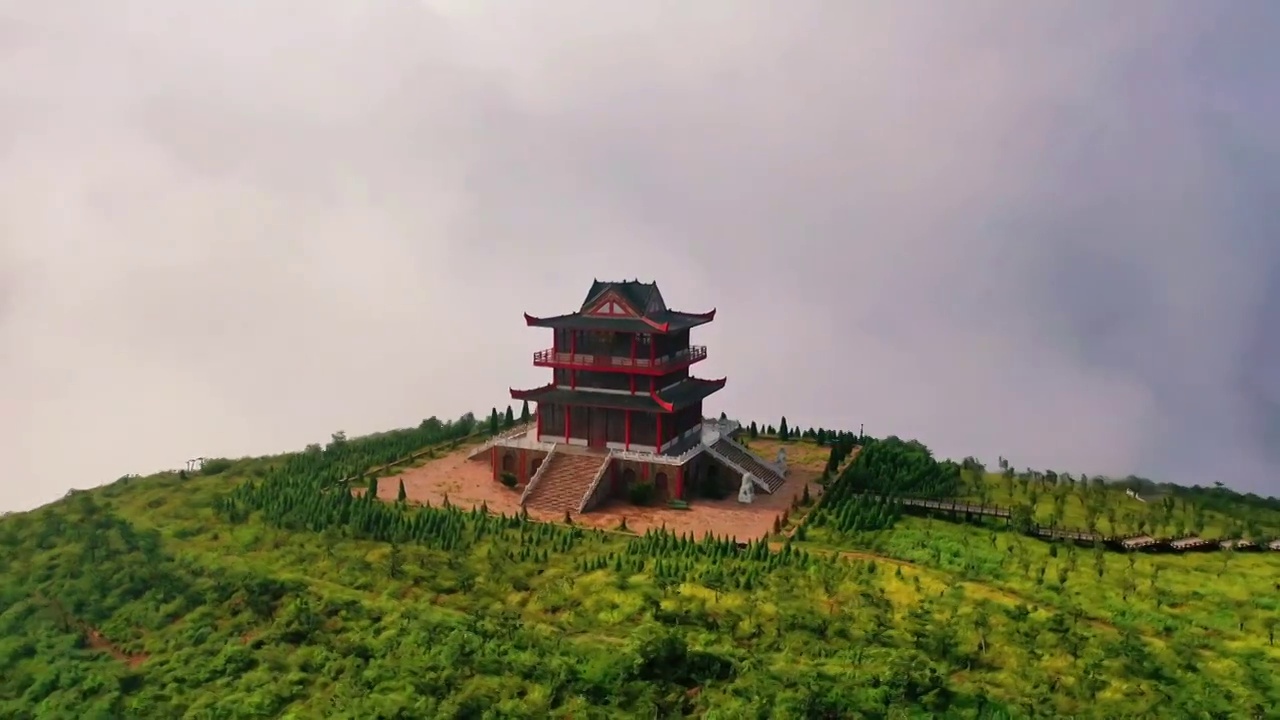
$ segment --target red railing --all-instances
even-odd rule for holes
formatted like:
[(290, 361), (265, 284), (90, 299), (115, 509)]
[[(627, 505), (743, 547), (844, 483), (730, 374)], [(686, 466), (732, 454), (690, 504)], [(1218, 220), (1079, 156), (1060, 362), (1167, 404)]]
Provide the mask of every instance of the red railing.
[(707, 355), (707, 347), (699, 345), (653, 360), (646, 358), (592, 354), (557, 352), (553, 349), (546, 349), (534, 353), (533, 360), (535, 366), (571, 369), (584, 369), (600, 371), (616, 370), (657, 374), (674, 370), (691, 365), (705, 359)]

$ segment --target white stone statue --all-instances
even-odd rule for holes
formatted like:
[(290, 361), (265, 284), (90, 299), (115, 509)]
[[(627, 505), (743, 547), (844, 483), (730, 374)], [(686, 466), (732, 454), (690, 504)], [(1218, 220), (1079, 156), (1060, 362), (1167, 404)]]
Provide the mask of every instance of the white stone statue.
[(787, 456), (785, 448), (779, 448), (775, 463), (780, 473), (785, 475), (787, 470)]
[(738, 500), (740, 503), (749, 504), (753, 502), (755, 493), (753, 477), (750, 473), (742, 475), (742, 481), (738, 495)]

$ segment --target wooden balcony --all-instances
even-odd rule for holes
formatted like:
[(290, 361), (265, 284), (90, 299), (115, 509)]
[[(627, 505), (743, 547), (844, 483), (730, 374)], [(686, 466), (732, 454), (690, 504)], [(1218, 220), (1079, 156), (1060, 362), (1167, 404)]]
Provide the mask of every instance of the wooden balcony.
[(534, 353), (533, 360), (535, 366), (559, 369), (584, 370), (603, 372), (615, 371), (645, 375), (663, 375), (692, 365), (705, 359), (707, 355), (707, 347), (698, 345), (655, 360), (603, 354), (592, 354), (557, 352), (553, 349), (542, 350)]

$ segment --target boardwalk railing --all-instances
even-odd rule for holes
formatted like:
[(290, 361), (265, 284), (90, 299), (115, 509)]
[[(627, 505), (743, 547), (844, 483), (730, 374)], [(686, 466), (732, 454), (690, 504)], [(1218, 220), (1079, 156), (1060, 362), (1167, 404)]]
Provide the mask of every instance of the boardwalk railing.
[(1005, 507), (980, 505), (953, 501), (923, 498), (888, 496), (872, 493), (863, 493), (864, 496), (876, 499), (883, 499), (887, 498), (904, 505), (908, 506), (974, 515), (983, 515), (1002, 518), (1011, 518), (1012, 514), (1010, 509)]

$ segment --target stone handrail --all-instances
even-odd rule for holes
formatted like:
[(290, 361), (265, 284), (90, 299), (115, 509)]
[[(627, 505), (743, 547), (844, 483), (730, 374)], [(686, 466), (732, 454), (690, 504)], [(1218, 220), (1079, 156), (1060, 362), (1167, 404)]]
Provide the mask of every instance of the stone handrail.
[(724, 441), (741, 451), (755, 457), (758, 462), (777, 473), (781, 477), (787, 477), (787, 468), (773, 461), (766, 460), (731, 438), (728, 433), (721, 432), (719, 439)]
[(586, 507), (604, 477), (607, 470), (615, 457), (615, 452), (611, 450), (606, 456), (584, 494), (576, 512), (582, 513), (586, 511)]
[(490, 449), (502, 441), (511, 439), (527, 432), (532, 426), (532, 422), (526, 422), (517, 425), (510, 429), (493, 436), (488, 440), (471, 451), (468, 455), (468, 459), (474, 459), (484, 452)]
[(768, 486), (758, 477), (729, 458), (726, 457), (712, 447), (708, 446), (704, 450), (717, 460), (740, 473), (745, 477), (750, 477), (753, 484), (767, 493), (772, 492)]
[(711, 424), (716, 426), (718, 432), (723, 436), (727, 436), (742, 428), (740, 421), (729, 419), (721, 420), (717, 419), (712, 421), (704, 421), (704, 424)]
[(554, 445), (544, 458), (538, 468), (530, 479), (522, 493), (519, 502), (522, 508), (524, 506), (529, 496), (544, 473), (552, 463), (552, 459), (556, 452)]
[(706, 449), (706, 446), (700, 443), (687, 451), (676, 457), (677, 463), (681, 465), (695, 457)]
[(652, 453), (622, 450), (611, 450), (610, 452), (616, 459), (673, 466), (683, 465), (706, 449), (701, 443), (691, 448), (680, 455), (676, 456)]

